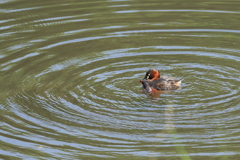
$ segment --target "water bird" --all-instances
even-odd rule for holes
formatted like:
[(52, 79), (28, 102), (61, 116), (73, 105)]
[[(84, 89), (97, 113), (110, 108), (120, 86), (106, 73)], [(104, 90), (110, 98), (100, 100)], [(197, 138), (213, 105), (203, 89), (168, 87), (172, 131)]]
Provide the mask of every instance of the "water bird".
[(143, 87), (148, 94), (151, 94), (155, 92), (159, 92), (162, 93), (162, 91), (167, 90), (177, 90), (181, 88), (181, 83), (183, 79), (178, 79), (173, 77), (167, 76), (160, 76), (160, 72), (157, 70), (153, 68), (150, 68), (146, 73), (144, 78), (140, 81), (142, 83)]

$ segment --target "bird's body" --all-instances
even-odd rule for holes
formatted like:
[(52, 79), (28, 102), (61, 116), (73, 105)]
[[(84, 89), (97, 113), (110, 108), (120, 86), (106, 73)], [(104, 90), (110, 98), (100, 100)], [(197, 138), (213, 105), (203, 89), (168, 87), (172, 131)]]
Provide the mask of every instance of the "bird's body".
[(145, 76), (142, 81), (139, 81), (143, 84), (143, 88), (147, 91), (147, 93), (160, 91), (167, 90), (176, 90), (180, 88), (181, 86), (181, 81), (184, 79), (178, 79), (173, 77), (167, 76), (161, 76), (160, 78), (160, 72), (157, 70), (152, 68), (147, 71)]

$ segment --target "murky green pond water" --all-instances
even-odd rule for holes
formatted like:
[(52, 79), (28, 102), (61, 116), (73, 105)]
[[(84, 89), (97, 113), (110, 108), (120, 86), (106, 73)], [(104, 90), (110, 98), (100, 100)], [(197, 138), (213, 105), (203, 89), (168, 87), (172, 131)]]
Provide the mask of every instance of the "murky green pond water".
[[(0, 3), (0, 118), (0, 159), (90, 159), (165, 160), (240, 159), (240, 93), (239, 89), (240, 85), (240, 20), (240, 1), (218, 1), (214, 0), (206, 1), (199, 0), (189, 1), (181, 1), (177, 0), (167, 1), (152, 0), (146, 1), (131, 0), (81, 1), (76, 0), (66, 1), (60, 0), (54, 1), (3, 0)], [(147, 95), (142, 91), (142, 87), (139, 82), (149, 68), (157, 68), (162, 74), (184, 79), (182, 89), (175, 92), (152, 96)]]

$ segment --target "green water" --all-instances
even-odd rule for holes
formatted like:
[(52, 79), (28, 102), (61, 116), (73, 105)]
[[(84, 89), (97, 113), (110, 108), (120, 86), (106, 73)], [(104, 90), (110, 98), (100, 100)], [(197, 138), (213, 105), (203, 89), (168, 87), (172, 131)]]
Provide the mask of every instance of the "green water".
[[(240, 77), (239, 67), (240, 57), (239, 37), (240, 33), (239, 27), (240, 1), (181, 1), (177, 0), (167, 1), (152, 0), (148, 1), (127, 0), (91, 1), (51, 1), (5, 0), (0, 2), (0, 116), (0, 159), (101, 159), (158, 160), (162, 159), (167, 160), (240, 159), (239, 144), (240, 139), (239, 111), (240, 103), (239, 85)], [(157, 68), (162, 74), (184, 79), (182, 89), (178, 91), (151, 96), (144, 93), (140, 82), (149, 68)]]

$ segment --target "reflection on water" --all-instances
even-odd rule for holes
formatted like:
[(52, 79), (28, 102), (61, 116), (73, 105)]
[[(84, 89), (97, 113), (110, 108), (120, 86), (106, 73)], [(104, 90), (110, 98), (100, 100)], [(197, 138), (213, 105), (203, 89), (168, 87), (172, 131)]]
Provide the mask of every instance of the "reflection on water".
[[(174, 1), (166, 3), (155, 1), (140, 2), (135, 0), (131, 1), (93, 1), (89, 2), (65, 1), (52, 2), (48, 1), (22, 2), (13, 0), (0, 2), (1, 19), (0, 24), (1, 48), (0, 61), (1, 72), (0, 81), (1, 94), (0, 103), (0, 117), (1, 121), (0, 130), (0, 159), (47, 159), (51, 158), (64, 159), (113, 159), (204, 159), (239, 159), (238, 143), (240, 134), (239, 125), (239, 63), (240, 59), (239, 54), (239, 2), (223, 2), (207, 1), (182, 2)], [(148, 96), (142, 92), (142, 86), (139, 82), (149, 68), (155, 68), (161, 71), (162, 75), (184, 78), (182, 89), (175, 92)]]

